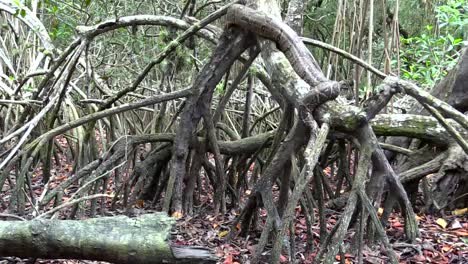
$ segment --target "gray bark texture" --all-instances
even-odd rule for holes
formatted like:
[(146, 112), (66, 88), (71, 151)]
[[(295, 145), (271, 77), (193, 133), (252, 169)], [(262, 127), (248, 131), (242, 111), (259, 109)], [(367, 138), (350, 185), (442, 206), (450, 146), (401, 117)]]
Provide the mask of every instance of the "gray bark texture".
[(197, 247), (173, 247), (168, 239), (175, 220), (162, 213), (142, 215), (135, 218), (131, 218), (124, 216), (106, 217), (84, 220), (53, 220), (39, 219), (28, 221), (0, 221), (0, 256), (12, 256), (25, 258), (74, 259), (98, 260), (116, 263), (215, 263), (216, 260), (209, 250)]

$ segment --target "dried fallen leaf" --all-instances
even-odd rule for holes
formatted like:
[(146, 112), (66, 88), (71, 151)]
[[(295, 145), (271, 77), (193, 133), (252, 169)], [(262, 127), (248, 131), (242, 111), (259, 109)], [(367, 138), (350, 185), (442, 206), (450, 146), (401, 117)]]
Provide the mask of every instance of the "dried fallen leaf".
[(417, 255), (415, 256), (411, 259), (417, 262), (422, 262), (426, 261), (426, 258), (422, 255)]
[(461, 215), (462, 215), (468, 212), (468, 208), (462, 208), (464, 209), (459, 209), (452, 211), (453, 216), (454, 215), (458, 215), (456, 216)]
[(219, 232), (219, 234), (218, 234), (220, 238), (222, 238), (229, 234), (229, 232), (230, 231), (227, 230)]
[(449, 245), (445, 245), (442, 247), (442, 251), (447, 252), (452, 250), (452, 247)]
[(455, 220), (451, 222), (450, 227), (452, 229), (459, 229), (463, 228), (463, 227), (460, 222), (456, 219)]
[(464, 237), (468, 237), (468, 231), (458, 230), (456, 231), (451, 232), (455, 234), (458, 236)]
[(136, 207), (139, 208), (143, 208), (144, 206), (144, 200), (140, 199), (138, 199), (135, 204)]
[(448, 223), (447, 222), (447, 221), (442, 218), (438, 218), (436, 221), (436, 223), (440, 226), (445, 229)]
[(173, 217), (177, 219), (179, 219), (183, 217), (183, 214), (181, 212), (177, 212), (177, 211), (173, 213), (172, 212), (172, 217)]
[(217, 248), (216, 249), (215, 255), (220, 258), (224, 256), (225, 254), (223, 250), (219, 247)]
[(233, 257), (232, 255), (228, 255), (224, 261), (223, 264), (234, 264), (233, 261)]
[(383, 213), (384, 209), (380, 207), (378, 209), (378, 214), (380, 217)]

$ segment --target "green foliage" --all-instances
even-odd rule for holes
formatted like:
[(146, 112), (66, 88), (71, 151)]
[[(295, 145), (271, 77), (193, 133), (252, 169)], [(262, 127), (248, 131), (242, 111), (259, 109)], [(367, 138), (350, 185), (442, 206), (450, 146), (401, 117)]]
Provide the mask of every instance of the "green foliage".
[(74, 33), (70, 27), (66, 25), (62, 24), (57, 24), (56, 26), (52, 28), (51, 32), (49, 34), (53, 41), (54, 40), (61, 41), (65, 41), (65, 42), (71, 39), (72, 38)]
[(436, 26), (427, 25), (420, 36), (412, 37), (406, 39), (402, 38), (403, 47), (401, 50), (402, 73), (404, 78), (410, 79), (416, 81), (426, 87), (432, 87), (436, 82), (444, 77), (452, 67), (456, 65), (460, 47), (468, 42), (462, 40), (463, 31), (463, 27), (468, 24), (468, 6), (465, 0), (452, 0), (443, 5), (436, 7), (435, 11), (437, 20)]
[(14, 15), (15, 17), (22, 16), (20, 17), (25, 17), (26, 15), (26, 10), (22, 8), (21, 9), (22, 5), (21, 2), (17, 0), (14, 0), (12, 1), (15, 6), (19, 7), (16, 11)]
[(250, 67), (248, 70), (250, 75), (255, 76), (257, 73), (257, 68), (255, 67)]
[(84, 2), (84, 6), (87, 7), (90, 5), (92, 1), (90, 0), (85, 0)]
[(75, 34), (76, 21), (75, 16), (70, 14), (70, 9), (69, 5), (72, 5), (66, 2), (62, 5), (58, 3), (50, 1), (43, 1), (42, 6), (44, 11), (44, 17), (43, 22), (47, 29), (51, 38), (56, 46), (67, 46), (74, 36)]
[(224, 80), (223, 80), (217, 84), (215, 90), (216, 93), (218, 94), (222, 94), (224, 93), (225, 83), (224, 85)]

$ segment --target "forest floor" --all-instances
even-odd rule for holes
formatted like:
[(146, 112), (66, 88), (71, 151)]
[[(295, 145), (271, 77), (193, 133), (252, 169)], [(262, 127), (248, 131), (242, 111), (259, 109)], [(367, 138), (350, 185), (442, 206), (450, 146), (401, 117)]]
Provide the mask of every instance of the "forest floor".
[[(415, 244), (409, 244), (405, 242), (403, 227), (403, 221), (400, 214), (393, 213), (387, 227), (387, 231), (396, 252), (399, 256), (401, 263), (448, 263), (453, 264), (457, 263), (464, 264), (468, 263), (468, 212), (455, 211), (442, 215), (433, 215), (417, 214), (421, 236), (420, 240)], [(254, 247), (260, 237), (260, 233), (266, 213), (264, 210), (260, 210), (260, 216), (256, 231), (250, 231), (248, 237), (233, 236), (230, 240), (231, 232), (238, 232), (238, 227), (233, 225), (239, 211), (230, 210), (224, 215), (212, 216), (211, 199), (207, 194), (200, 198), (203, 202), (195, 215), (178, 219), (172, 240), (176, 245), (192, 245), (203, 246), (213, 249), (216, 255), (221, 259), (223, 264), (248, 263), (252, 255)], [(307, 230), (306, 221), (299, 206), (296, 210), (295, 241), (297, 251), (295, 258), (299, 263), (311, 263), (315, 256), (307, 246)], [(385, 256), (381, 251), (381, 247), (377, 245), (371, 248), (365, 247), (363, 251), (365, 263), (375, 264), (388, 262)], [(340, 212), (328, 210), (327, 215), (328, 222), (326, 227), (330, 230), (340, 216)], [(141, 214), (155, 212), (154, 208), (148, 208), (143, 201), (136, 203), (134, 213)], [(36, 260), (36, 263), (99, 263), (90, 261), (66, 260)], [(316, 252), (320, 245), (318, 239), (319, 227), (318, 223), (311, 227), (315, 235), (313, 252)], [(354, 255), (347, 253), (343, 262), (340, 261), (340, 255), (336, 257), (337, 263), (355, 263), (357, 259)], [(10, 258), (9, 260), (0, 260), (0, 263), (33, 263)], [(32, 186), (40, 186), (40, 177), (34, 177)], [(107, 211), (106, 215), (120, 214), (123, 210), (118, 208), (115, 212)], [(290, 263), (287, 254), (281, 256), (282, 263)], [(42, 188), (36, 188), (34, 192), (38, 195), (42, 192)], [(58, 184), (64, 178), (57, 178), (54, 184)], [(7, 195), (3, 192), (0, 196), (7, 199)], [(61, 215), (66, 216), (68, 211), (64, 210)], [(63, 198), (65, 202), (72, 192)], [(353, 241), (347, 240), (348, 246)], [(265, 256), (266, 258), (268, 254), (268, 247)], [(110, 207), (110, 203), (106, 204)]]
[[(394, 212), (391, 217), (387, 229), (387, 233), (394, 248), (399, 257), (401, 263), (457, 263), (464, 264), (468, 263), (468, 219), (464, 216), (447, 215), (440, 216), (417, 214), (421, 236), (419, 241), (414, 244), (409, 244), (405, 241), (402, 216)], [(226, 215), (217, 217), (202, 213), (192, 217), (178, 220), (177, 231), (174, 242), (179, 245), (201, 245), (216, 249), (216, 255), (224, 260), (223, 264), (240, 263), (248, 263), (260, 235), (265, 217), (261, 217), (259, 228), (253, 232), (249, 232), (249, 237), (238, 237), (228, 240), (232, 228), (232, 224), (238, 213), (232, 211)], [(296, 213), (295, 237), (296, 253), (295, 258), (298, 263), (312, 263), (316, 253), (306, 253), (312, 251), (307, 246), (307, 230), (306, 221), (298, 206)], [(384, 250), (378, 243), (371, 248), (365, 246), (363, 251), (364, 263), (375, 264), (388, 262), (386, 256), (380, 250)], [(327, 214), (327, 228), (329, 231), (340, 217), (340, 213), (330, 210)], [(312, 227), (314, 235), (314, 248), (312, 252), (316, 252), (319, 247), (319, 227), (318, 223)], [(346, 253), (344, 261), (340, 261), (341, 256), (336, 256), (337, 263), (358, 263), (355, 255)], [(290, 263), (287, 254), (281, 256), (282, 263)], [(345, 245), (350, 245), (353, 241), (348, 239)], [(265, 255), (269, 254), (267, 248)], [(260, 215), (266, 215), (263, 211)], [(349, 233), (353, 232), (352, 228)]]
[[(403, 228), (404, 224), (400, 214), (395, 211), (391, 216), (386, 230), (394, 249), (398, 255), (401, 263), (412, 263), (468, 264), (468, 213), (466, 209), (451, 211), (446, 211), (431, 215), (425, 214), (417, 214), (421, 236), (418, 242), (414, 244), (408, 244), (405, 240)], [(212, 193), (208, 187), (207, 192), (200, 193), (198, 206), (194, 210), (196, 214), (178, 219), (171, 242), (177, 245), (193, 245), (202, 246), (212, 249), (220, 259), (223, 264), (249, 263), (256, 243), (259, 239), (263, 224), (266, 218), (266, 213), (263, 209), (259, 210), (259, 220), (254, 231), (249, 232), (247, 237), (237, 236), (240, 225), (234, 225), (236, 218), (240, 212), (233, 209), (222, 215), (212, 215)], [(298, 206), (296, 210), (295, 241), (296, 252), (295, 257), (296, 263), (312, 263), (315, 255), (319, 247), (319, 226), (318, 221), (312, 226), (314, 244), (312, 249), (307, 244), (307, 221)], [(364, 263), (375, 264), (388, 262), (383, 249), (377, 242), (375, 246), (363, 248)], [(48, 188), (52, 188), (68, 178), (71, 174), (72, 168), (68, 162), (61, 162), (52, 171), (54, 179)], [(15, 258), (0, 258), (0, 263), (103, 263), (105, 262), (70, 260), (22, 260)], [(42, 181), (42, 174), (40, 170), (33, 173), (32, 182), (33, 190), (37, 198), (45, 190)], [(154, 212), (159, 210), (139, 199), (134, 206), (133, 213), (137, 215)], [(119, 202), (115, 211), (110, 210), (111, 201), (107, 200), (105, 205), (97, 208), (105, 209), (103, 213), (98, 210), (98, 215), (114, 215), (123, 214), (125, 208)], [(10, 193), (7, 183), (0, 193), (0, 213), (6, 213)], [(326, 211), (327, 228), (329, 231), (340, 217), (341, 212), (330, 209)], [(347, 253), (336, 257), (336, 263), (357, 263), (357, 256)], [(67, 202), (78, 186), (74, 186), (65, 190), (63, 202)], [(68, 215), (70, 208), (60, 211), (58, 218), (64, 218)], [(286, 252), (281, 258), (282, 263), (290, 263), (289, 257)], [(107, 193), (115, 192), (111, 179)], [(348, 237), (345, 246), (353, 245), (353, 241)], [(269, 253), (269, 246), (264, 253), (266, 259)], [(314, 219), (319, 219), (316, 211)], [(87, 218), (86, 213), (79, 218)], [(348, 234), (354, 233), (352, 228)], [(61, 156), (66, 161), (67, 159)]]

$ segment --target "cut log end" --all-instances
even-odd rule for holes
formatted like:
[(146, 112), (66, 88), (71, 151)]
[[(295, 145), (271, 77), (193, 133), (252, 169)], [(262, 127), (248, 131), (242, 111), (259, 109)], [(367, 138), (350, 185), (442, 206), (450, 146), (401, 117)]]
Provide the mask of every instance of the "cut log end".
[(190, 247), (184, 247), (172, 246), (171, 248), (174, 257), (178, 263), (194, 263), (207, 264), (216, 263), (218, 260), (212, 252), (211, 250), (201, 247), (194, 246)]

